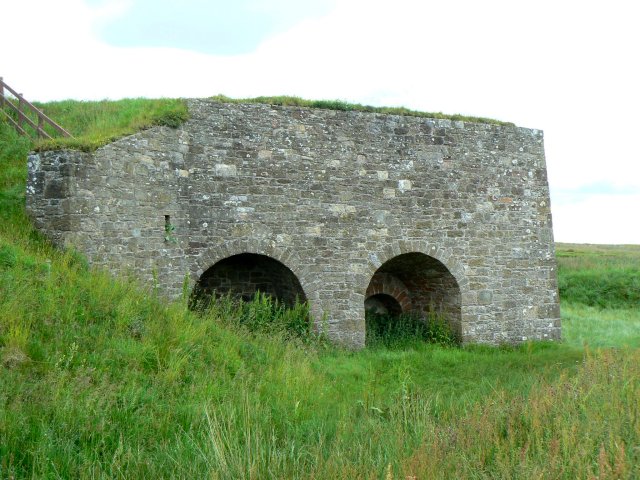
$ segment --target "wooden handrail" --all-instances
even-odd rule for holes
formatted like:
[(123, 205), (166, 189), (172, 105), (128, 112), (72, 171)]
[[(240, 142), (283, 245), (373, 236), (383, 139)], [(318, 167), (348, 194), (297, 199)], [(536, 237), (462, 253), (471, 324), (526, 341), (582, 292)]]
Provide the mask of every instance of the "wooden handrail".
[[(63, 136), (68, 137), (73, 137), (69, 132), (56, 123), (39, 109), (24, 98), (23, 95), (17, 92), (4, 82), (2, 77), (0, 77), (0, 111), (8, 122), (13, 125), (20, 134), (27, 136), (29, 135), (24, 127), (25, 123), (34, 129), (39, 138), (51, 139), (52, 138), (44, 129), (45, 124), (47, 124)], [(5, 89), (14, 97), (19, 101), (17, 105), (8, 98), (5, 94)], [(27, 110), (37, 116), (37, 123), (27, 116), (25, 112)], [(18, 121), (14, 120), (5, 108), (12, 110), (17, 115)]]

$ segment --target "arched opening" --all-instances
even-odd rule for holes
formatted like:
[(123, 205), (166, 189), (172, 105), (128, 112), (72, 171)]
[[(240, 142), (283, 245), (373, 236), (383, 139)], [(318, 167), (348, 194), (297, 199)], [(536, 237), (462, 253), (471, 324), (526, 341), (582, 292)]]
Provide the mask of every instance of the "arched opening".
[(402, 314), (402, 309), (400, 304), (393, 296), (382, 293), (369, 296), (365, 301), (365, 308), (366, 312), (375, 314), (395, 316)]
[(384, 314), (391, 321), (401, 314), (407, 314), (427, 320), (431, 316), (435, 315), (445, 320), (455, 337), (461, 337), (461, 300), (460, 289), (455, 278), (443, 263), (436, 259), (420, 252), (413, 252), (399, 255), (382, 264), (373, 275), (365, 295), (365, 317), (375, 315), (379, 318), (379, 314)]
[(192, 297), (191, 305), (206, 306), (211, 298), (218, 298), (222, 296), (230, 295), (244, 301), (251, 301), (258, 291), (271, 297), (287, 307), (292, 307), (297, 303), (303, 303), (307, 300), (301, 285), (297, 277), (290, 269), (280, 262), (268, 256), (249, 253), (243, 253), (228, 257), (216, 263), (202, 274), (195, 287)]

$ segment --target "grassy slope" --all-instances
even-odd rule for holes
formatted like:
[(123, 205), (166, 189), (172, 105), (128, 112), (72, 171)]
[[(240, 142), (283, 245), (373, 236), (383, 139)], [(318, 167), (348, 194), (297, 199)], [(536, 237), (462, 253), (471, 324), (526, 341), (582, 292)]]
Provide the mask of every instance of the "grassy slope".
[(60, 138), (39, 142), (34, 146), (38, 150), (47, 150), (61, 148), (71, 148), (90, 151), (121, 137), (155, 125), (162, 125), (175, 127), (186, 120), (188, 116), (186, 104), (183, 100), (163, 99), (158, 100), (142, 99), (127, 99), (118, 101), (78, 102), (69, 100), (36, 105), (58, 123), (68, 129), (75, 138)]
[[(559, 287), (562, 304), (564, 335), (566, 341), (577, 344), (588, 343), (593, 346), (616, 346), (627, 345), (636, 348), (640, 347), (640, 245), (588, 245), (558, 244), (557, 251), (559, 274)], [(575, 323), (579, 323), (580, 328), (572, 328)]]
[(637, 246), (621, 245), (614, 246), (592, 245), (579, 245), (565, 244), (558, 247), (558, 258), (560, 277), (559, 288), (563, 297), (577, 303), (593, 306), (623, 308), (628, 305), (640, 305), (640, 250)]
[[(0, 477), (78, 477), (351, 478), (532, 478), (633, 478), (640, 475), (638, 404), (640, 360), (636, 341), (628, 341), (640, 322), (637, 305), (627, 304), (624, 309), (586, 307), (574, 302), (569, 305), (570, 318), (565, 318), (566, 344), (527, 344), (518, 348), (473, 347), (454, 349), (416, 343), (398, 349), (370, 349), (354, 353), (326, 347), (285, 342), (276, 335), (253, 335), (233, 326), (233, 312), (212, 311), (206, 318), (189, 313), (182, 304), (167, 305), (130, 283), (89, 270), (76, 254), (56, 251), (32, 231), (24, 212), (25, 158), (29, 145), (0, 124)], [(599, 325), (615, 323), (605, 343), (615, 345), (630, 343), (635, 348), (583, 350), (582, 340), (597, 343), (601, 334), (584, 321), (582, 309), (587, 309)]]

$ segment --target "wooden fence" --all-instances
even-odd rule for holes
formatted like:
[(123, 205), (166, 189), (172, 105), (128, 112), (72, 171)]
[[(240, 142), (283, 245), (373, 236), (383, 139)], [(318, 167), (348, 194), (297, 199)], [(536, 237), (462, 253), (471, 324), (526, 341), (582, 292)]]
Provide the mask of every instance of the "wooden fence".
[(38, 138), (52, 139), (51, 135), (45, 131), (45, 126), (49, 126), (63, 136), (68, 137), (72, 136), (69, 132), (56, 123), (35, 106), (29, 102), (19, 93), (10, 87), (4, 82), (2, 77), (0, 77), (0, 118), (4, 118), (21, 134), (27, 136), (31, 136), (25, 125), (30, 126), (33, 130)]

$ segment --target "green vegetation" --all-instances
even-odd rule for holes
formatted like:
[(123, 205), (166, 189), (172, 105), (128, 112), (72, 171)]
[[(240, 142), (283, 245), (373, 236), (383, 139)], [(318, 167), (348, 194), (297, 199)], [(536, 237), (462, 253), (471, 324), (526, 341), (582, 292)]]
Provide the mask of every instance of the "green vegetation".
[(243, 301), (230, 294), (216, 299), (205, 293), (194, 292), (189, 301), (189, 308), (205, 316), (223, 319), (227, 324), (236, 328), (243, 328), (250, 332), (275, 335), (287, 340), (294, 340), (318, 345), (322, 345), (325, 340), (320, 332), (319, 336), (313, 329), (308, 304), (296, 301), (292, 307), (288, 307), (271, 296), (258, 291), (251, 302)]
[(339, 100), (308, 100), (293, 96), (264, 96), (252, 98), (234, 99), (221, 94), (210, 98), (213, 100), (223, 103), (253, 103), (286, 106), (293, 106), (309, 108), (316, 108), (333, 110), (367, 112), (384, 114), (414, 116), (441, 119), (508, 126), (513, 126), (513, 123), (482, 117), (467, 116), (458, 114), (445, 114), (441, 112), (425, 112), (413, 110), (403, 107), (377, 107), (351, 103)]
[(568, 303), (562, 306), (563, 331), (564, 339), (568, 344), (579, 345), (587, 344), (591, 347), (631, 347), (635, 349), (640, 348), (640, 308), (617, 309), (609, 308), (602, 308)]
[(145, 99), (139, 98), (114, 101), (75, 101), (71, 100), (45, 103), (35, 103), (35, 106), (72, 134), (73, 138), (60, 137), (56, 131), (47, 126), (46, 131), (55, 139), (38, 141), (34, 145), (34, 150), (75, 149), (86, 151), (92, 151), (119, 138), (156, 125), (176, 127), (183, 123), (189, 117), (186, 102), (178, 99)]
[[(564, 337), (567, 342), (602, 347), (614, 347), (627, 346), (640, 349), (640, 245), (591, 245), (557, 244), (558, 272), (559, 288), (562, 305)], [(573, 325), (581, 325), (575, 329)]]
[(640, 250), (635, 246), (606, 246), (559, 244), (558, 249), (559, 287), (561, 298), (570, 303), (579, 303), (590, 306), (622, 308), (638, 308), (640, 304)]
[[(199, 315), (186, 309), (188, 291), (181, 302), (168, 304), (128, 279), (113, 279), (105, 273), (91, 269), (77, 252), (56, 250), (34, 232), (24, 212), (26, 154), (32, 146), (0, 122), (0, 479), (11, 478), (385, 478), (600, 478), (632, 479), (640, 477), (640, 349), (640, 307), (619, 291), (608, 297), (615, 305), (591, 306), (578, 303), (580, 296), (565, 298), (573, 286), (563, 289), (564, 344), (532, 343), (516, 347), (445, 347), (414, 340), (400, 348), (379, 344), (356, 353), (306, 339), (304, 331), (291, 337), (289, 328), (270, 327), (267, 318), (275, 306), (260, 298), (242, 309), (223, 301)], [(584, 247), (584, 253), (570, 258), (560, 246), (560, 283), (585, 266), (594, 247)], [(637, 272), (640, 247), (627, 247), (606, 266)], [(607, 263), (597, 256), (593, 268)]]
[(406, 348), (416, 342), (428, 342), (445, 346), (454, 346), (459, 342), (451, 329), (445, 316), (437, 313), (433, 312), (425, 319), (414, 315), (406, 314), (395, 315), (378, 313), (371, 311), (367, 311), (365, 316), (366, 326), (366, 346), (371, 347), (382, 346), (392, 348)]

